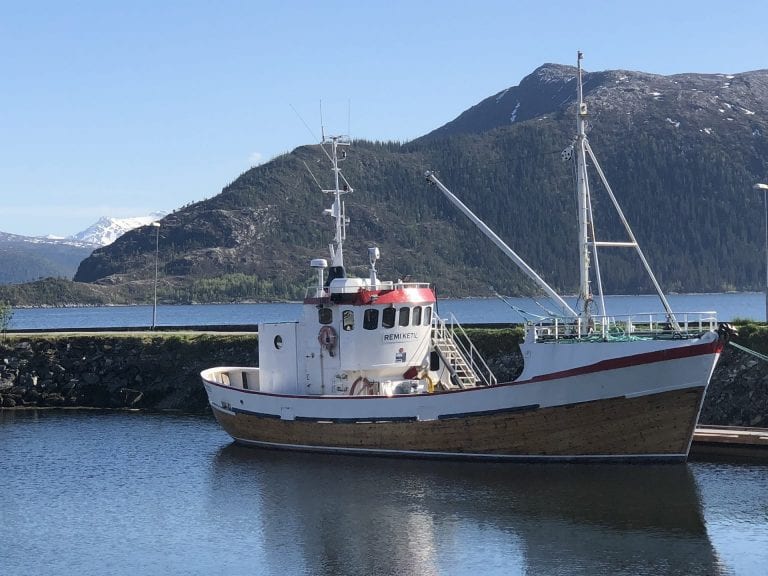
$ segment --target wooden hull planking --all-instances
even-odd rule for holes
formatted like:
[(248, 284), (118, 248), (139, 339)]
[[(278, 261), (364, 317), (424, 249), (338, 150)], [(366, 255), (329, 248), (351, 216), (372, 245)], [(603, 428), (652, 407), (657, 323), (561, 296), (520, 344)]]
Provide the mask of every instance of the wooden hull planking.
[(300, 420), (288, 420), (245, 412), (228, 412), (213, 406), (215, 416), (223, 428), (238, 442), (277, 448), (392, 454), (417, 456), (516, 459), (624, 459), (685, 460), (706, 388), (700, 386), (630, 398), (620, 397), (547, 408), (530, 407), (522, 410), (422, 421), (331, 422)]

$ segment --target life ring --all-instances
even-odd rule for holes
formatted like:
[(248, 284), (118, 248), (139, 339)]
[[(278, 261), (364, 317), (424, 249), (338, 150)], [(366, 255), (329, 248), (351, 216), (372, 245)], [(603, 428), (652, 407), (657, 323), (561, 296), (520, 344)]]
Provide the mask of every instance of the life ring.
[(358, 384), (363, 383), (359, 393), (357, 395), (362, 395), (364, 394), (371, 395), (372, 393), (373, 382), (362, 376), (359, 376), (355, 381), (352, 386), (348, 395), (352, 396), (356, 395), (356, 390)]
[(337, 342), (337, 333), (332, 326), (323, 326), (320, 330), (318, 336), (318, 341), (322, 347), (330, 352), (335, 346)]

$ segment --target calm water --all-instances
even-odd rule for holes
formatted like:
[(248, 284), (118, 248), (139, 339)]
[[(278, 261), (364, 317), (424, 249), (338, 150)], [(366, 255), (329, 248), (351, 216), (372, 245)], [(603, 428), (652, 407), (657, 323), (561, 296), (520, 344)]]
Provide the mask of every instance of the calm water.
[[(131, 306), (127, 307), (93, 307), (18, 309), (14, 311), (10, 328), (25, 329), (115, 327), (148, 327), (152, 320), (152, 306)], [(265, 304), (195, 305), (158, 306), (157, 326), (188, 326), (242, 324), (298, 320), (302, 304), (294, 303)], [(676, 312), (716, 311), (721, 322), (737, 318), (765, 319), (765, 297), (763, 293), (726, 293), (720, 294), (669, 295), (670, 304)], [(522, 321), (522, 317), (507, 304), (498, 299), (472, 299), (439, 300), (438, 312), (446, 317), (452, 312), (461, 323), (516, 323)], [(606, 306), (610, 314), (617, 315), (645, 312), (660, 312), (662, 308), (656, 296), (608, 296)], [(527, 298), (508, 298), (509, 302), (517, 308), (540, 315), (547, 313), (536, 302)], [(571, 297), (569, 304), (575, 304)], [(545, 308), (555, 309), (551, 305)]]
[(274, 452), (234, 446), (212, 419), (188, 416), (62, 411), (0, 412), (0, 572), (4, 575), (242, 575), (483, 575), (490, 574), (763, 575), (768, 564), (768, 466), (696, 462), (685, 465), (535, 465), (440, 462)]

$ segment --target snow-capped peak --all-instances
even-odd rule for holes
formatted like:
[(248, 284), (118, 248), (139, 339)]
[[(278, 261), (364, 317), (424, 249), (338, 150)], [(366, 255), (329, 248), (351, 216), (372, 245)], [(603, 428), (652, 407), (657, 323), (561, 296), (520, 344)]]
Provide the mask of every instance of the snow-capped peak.
[(163, 212), (154, 212), (147, 216), (143, 216), (128, 218), (120, 218), (102, 217), (96, 223), (84, 230), (71, 236), (70, 239), (78, 242), (82, 242), (94, 245), (103, 246), (111, 244), (118, 238), (130, 230), (140, 227), (148, 225), (155, 221), (159, 220), (167, 214)]

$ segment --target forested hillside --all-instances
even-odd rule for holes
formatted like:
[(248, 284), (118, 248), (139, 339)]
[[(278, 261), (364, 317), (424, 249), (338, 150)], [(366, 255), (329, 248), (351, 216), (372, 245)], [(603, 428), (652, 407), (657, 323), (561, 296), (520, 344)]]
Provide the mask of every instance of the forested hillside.
[(27, 282), (35, 280), (41, 277), (61, 277), (72, 278), (80, 262), (90, 254), (94, 247), (82, 244), (74, 245), (62, 241), (37, 238), (32, 238), (0, 232), (0, 284)]
[[(507, 294), (531, 292), (532, 286), (422, 175), (429, 168), (549, 282), (566, 294), (577, 291), (575, 189), (572, 163), (560, 159), (574, 135), (574, 68), (546, 64), (515, 86), (478, 104), (441, 129), (407, 144), (356, 141), (342, 167), (355, 192), (345, 197), (350, 224), (345, 252), (352, 273), (367, 275), (366, 247), (375, 244), (381, 248), (380, 277), (432, 280), (441, 296), (487, 295), (492, 288)], [(612, 70), (585, 75), (585, 97), (590, 110), (589, 140), (664, 289), (691, 292), (758, 289), (762, 286), (763, 198), (751, 186), (767, 177), (768, 71), (731, 75), (694, 75), (664, 76)], [(317, 146), (304, 146), (241, 175), (214, 198), (180, 209), (162, 220), (159, 257), (161, 299), (175, 302), (299, 298), (312, 277), (308, 264), (311, 258), (325, 257), (332, 234), (332, 219), (322, 213), (332, 201), (320, 192), (306, 166), (327, 188), (332, 180), (329, 165)], [(142, 227), (97, 251), (82, 263), (74, 280), (98, 285), (131, 300), (148, 291), (139, 289), (154, 278), (154, 230)], [(600, 262), (607, 291), (614, 293), (648, 292), (651, 288), (633, 251), (602, 251)], [(626, 240), (593, 169), (592, 193), (599, 240)]]

